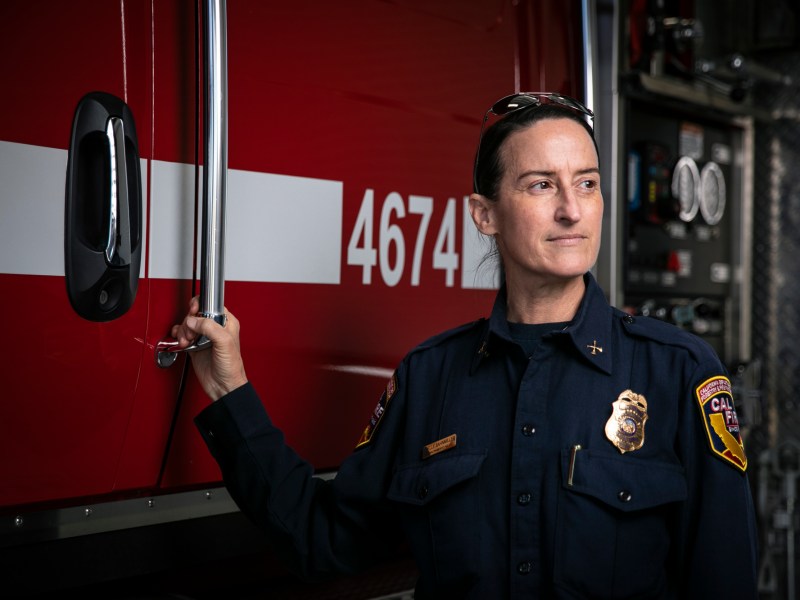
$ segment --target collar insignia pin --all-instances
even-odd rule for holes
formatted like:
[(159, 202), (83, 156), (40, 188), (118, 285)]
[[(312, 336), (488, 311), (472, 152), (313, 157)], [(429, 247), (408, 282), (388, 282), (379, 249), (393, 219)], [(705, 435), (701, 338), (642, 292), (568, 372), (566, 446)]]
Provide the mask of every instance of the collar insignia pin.
[(595, 340), (594, 339), (593, 344), (585, 346), (591, 350), (591, 355), (595, 355), (598, 353), (602, 353), (604, 348), (597, 346), (597, 341)]

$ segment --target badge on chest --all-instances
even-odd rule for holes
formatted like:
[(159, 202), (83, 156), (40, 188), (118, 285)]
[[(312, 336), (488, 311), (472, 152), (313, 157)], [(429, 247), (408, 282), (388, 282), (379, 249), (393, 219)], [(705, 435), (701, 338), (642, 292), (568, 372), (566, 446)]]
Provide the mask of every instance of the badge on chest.
[(647, 412), (647, 403), (645, 397), (630, 390), (624, 390), (612, 404), (613, 409), (612, 414), (605, 426), (605, 432), (608, 439), (623, 453), (640, 449), (644, 443), (645, 423), (648, 417)]

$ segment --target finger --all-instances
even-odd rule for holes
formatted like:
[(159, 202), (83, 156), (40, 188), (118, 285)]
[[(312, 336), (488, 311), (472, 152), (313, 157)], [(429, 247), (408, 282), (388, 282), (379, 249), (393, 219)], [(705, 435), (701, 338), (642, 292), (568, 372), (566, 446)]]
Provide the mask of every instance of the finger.
[(174, 325), (171, 329), (170, 336), (181, 343), (183, 343), (187, 341), (189, 337), (194, 337), (194, 334), (186, 328), (183, 323), (178, 325)]
[(190, 328), (187, 324), (187, 319), (195, 319), (198, 317), (189, 316), (187, 315), (182, 323), (172, 327), (171, 332), (172, 337), (179, 342), (179, 347), (184, 347), (189, 345), (194, 342), (197, 337), (197, 333)]
[(233, 336), (237, 336), (240, 329), (240, 324), (238, 320), (233, 313), (229, 312), (226, 307), (224, 308), (226, 319), (226, 323), (225, 327)]
[(224, 342), (232, 338), (222, 326), (212, 319), (208, 318), (190, 316), (185, 319), (185, 325), (189, 331), (196, 335), (201, 335), (206, 337), (214, 343), (220, 342)]
[[(170, 329), (170, 334), (173, 339), (178, 340), (183, 345), (192, 342), (196, 337), (194, 332), (187, 328), (184, 320), (184, 322), (175, 325)], [(195, 316), (199, 311), (199, 296), (195, 296), (190, 299), (187, 316)]]
[(188, 315), (191, 316), (197, 315), (200, 311), (200, 305), (198, 296), (194, 296), (189, 302), (188, 311)]

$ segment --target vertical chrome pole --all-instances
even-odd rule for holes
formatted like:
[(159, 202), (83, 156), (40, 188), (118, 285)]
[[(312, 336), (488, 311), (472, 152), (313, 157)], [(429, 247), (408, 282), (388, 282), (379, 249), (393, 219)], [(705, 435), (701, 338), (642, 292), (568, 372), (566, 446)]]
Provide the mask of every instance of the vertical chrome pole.
[(595, 94), (596, 93), (595, 86), (597, 31), (596, 6), (594, 0), (581, 0), (581, 7), (582, 42), (584, 69), (584, 105), (595, 111), (597, 110)]
[[(205, 68), (203, 193), (202, 212), (200, 270), (200, 315), (225, 326), (224, 296), (225, 203), (227, 190), (227, 35), (225, 0), (206, 0), (204, 7), (204, 60)], [(166, 368), (175, 363), (179, 352), (191, 352), (207, 348), (211, 341), (202, 337), (185, 349), (179, 349), (177, 340), (162, 339), (155, 347), (155, 359), (159, 367)]]
[(227, 54), (226, 0), (207, 0), (205, 6), (204, 32), (205, 50), (205, 73), (204, 130), (203, 203), (201, 263), (200, 314), (224, 325), (224, 283), (225, 203), (227, 188)]

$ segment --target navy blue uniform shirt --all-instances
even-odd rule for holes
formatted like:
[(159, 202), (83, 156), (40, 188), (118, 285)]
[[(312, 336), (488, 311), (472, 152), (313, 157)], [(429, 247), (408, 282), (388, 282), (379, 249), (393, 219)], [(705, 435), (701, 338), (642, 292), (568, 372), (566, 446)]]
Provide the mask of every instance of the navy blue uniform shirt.
[(197, 416), (198, 427), (221, 468), (226, 485), (242, 510), (265, 530), (296, 570), (304, 575), (354, 571), (372, 564), (407, 539), (421, 571), (415, 598), (717, 598), (748, 599), (756, 597), (756, 534), (752, 499), (744, 471), (746, 465), (728, 381), (720, 361), (706, 343), (670, 325), (642, 317), (632, 317), (610, 307), (593, 277), (586, 275), (586, 293), (574, 320), (562, 329), (544, 335), (529, 357), (510, 335), (504, 289), (498, 295), (491, 317), (441, 334), (418, 346), (403, 359), (387, 386), (357, 448), (331, 482), (312, 477), (312, 468), (287, 447), (249, 383), (221, 399)]

